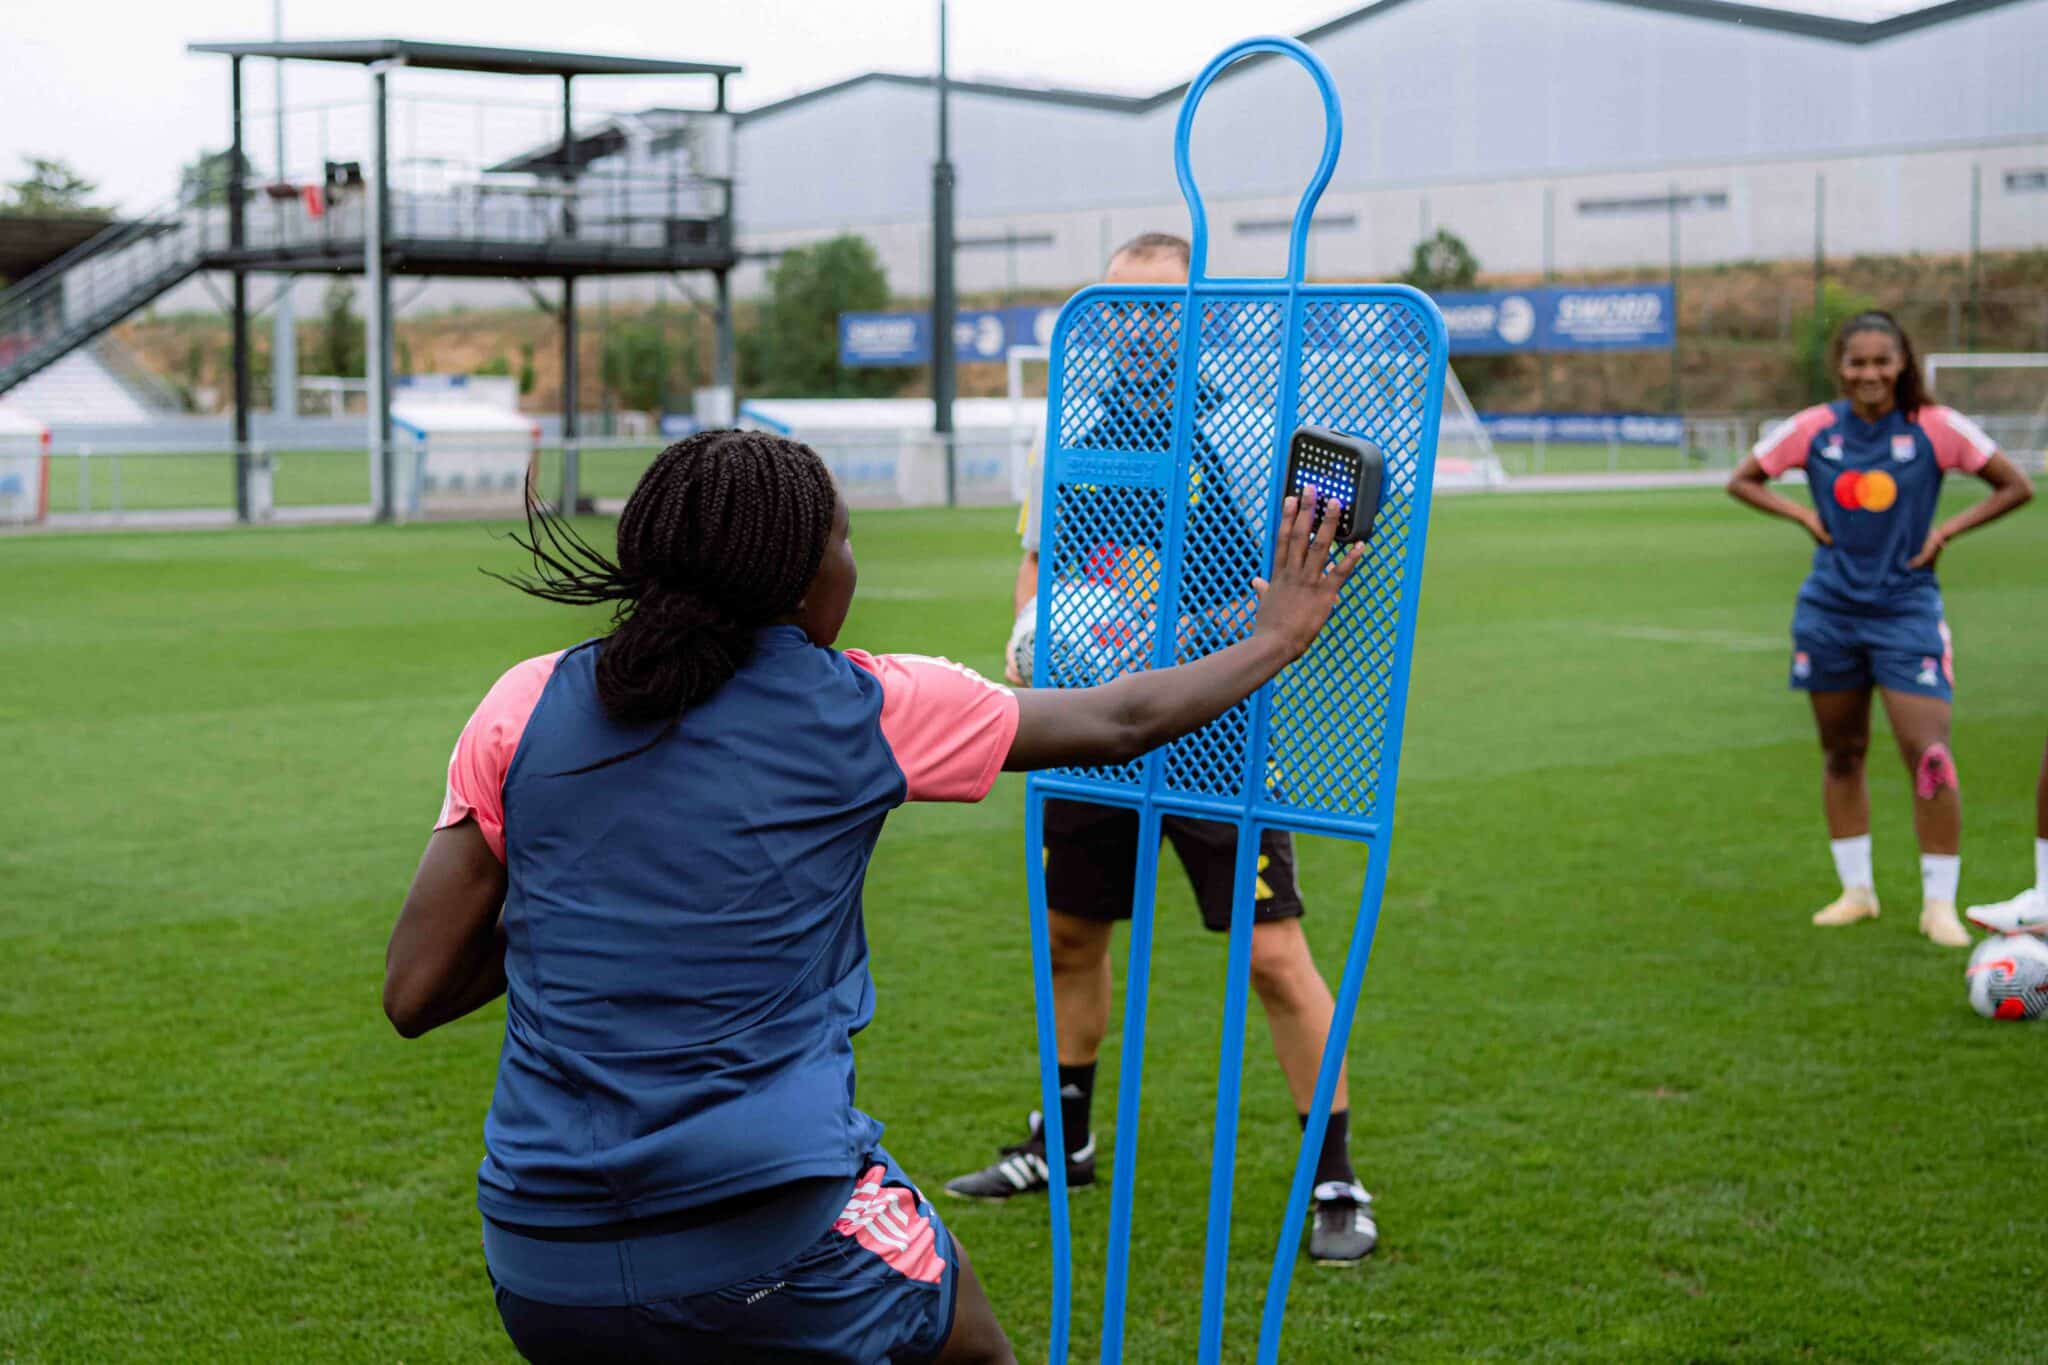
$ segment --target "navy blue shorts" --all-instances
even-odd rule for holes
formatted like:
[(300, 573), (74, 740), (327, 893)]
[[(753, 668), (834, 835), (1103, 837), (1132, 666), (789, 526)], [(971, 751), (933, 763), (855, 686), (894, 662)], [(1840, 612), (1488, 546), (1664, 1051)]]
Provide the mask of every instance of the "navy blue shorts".
[(808, 1247), (780, 1265), (711, 1290), (619, 1306), (564, 1306), (542, 1302), (496, 1285), (496, 1302), (508, 1335), (523, 1357), (539, 1365), (561, 1362), (680, 1361), (766, 1365), (776, 1362), (844, 1362), (848, 1365), (924, 1362), (937, 1358), (953, 1328), (958, 1262), (950, 1232), (887, 1152), (877, 1149), (836, 1221)]
[(1953, 649), (1949, 629), (1939, 613), (1892, 616), (1868, 616), (1829, 611), (1801, 601), (1796, 608), (1792, 628), (1794, 650), (1790, 673), (1791, 688), (1813, 692), (1860, 690), (1873, 686), (1953, 701)]

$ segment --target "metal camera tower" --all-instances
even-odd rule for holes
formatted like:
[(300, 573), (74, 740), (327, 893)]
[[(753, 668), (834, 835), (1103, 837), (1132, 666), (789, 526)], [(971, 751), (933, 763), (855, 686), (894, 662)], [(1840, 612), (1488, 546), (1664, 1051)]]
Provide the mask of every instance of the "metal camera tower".
[[(673, 159), (664, 173), (631, 177), (591, 173), (591, 163), (614, 150), (602, 136), (576, 134), (572, 93), (577, 78), (628, 76), (703, 77), (712, 87), (710, 102), (680, 115), (727, 120), (726, 85), (739, 67), (712, 63), (374, 38), (353, 40), (199, 43), (188, 51), (228, 58), (230, 142), (223, 191), (122, 221), (0, 294), (0, 393), (21, 382), (197, 273), (230, 274), (236, 507), (247, 518), (251, 403), (248, 283), (250, 275), (361, 274), (369, 278), (367, 330), (372, 500), (379, 518), (391, 519), (398, 505), (389, 409), (392, 389), (392, 281), (397, 275), (495, 277), (559, 281), (563, 368), (562, 506), (578, 503), (577, 412), (579, 397), (576, 290), (585, 276), (709, 271), (716, 285), (717, 382), (731, 388), (730, 272), (740, 263), (734, 240), (730, 152), (711, 175), (684, 176)], [(560, 87), (561, 140), (509, 163), (477, 167), (457, 184), (400, 185), (392, 177), (389, 86), (392, 74), (409, 69), (556, 79)], [(369, 75), (369, 148), (367, 159), (328, 163), (323, 185), (252, 184), (244, 103), (244, 63), (250, 59), (350, 64)], [(321, 195), (323, 213), (251, 213), (258, 194), (295, 196)]]

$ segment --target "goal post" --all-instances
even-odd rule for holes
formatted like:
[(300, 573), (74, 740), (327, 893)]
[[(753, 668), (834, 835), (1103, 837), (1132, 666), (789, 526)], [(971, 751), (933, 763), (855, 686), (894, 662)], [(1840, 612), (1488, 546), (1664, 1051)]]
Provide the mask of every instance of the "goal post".
[(1939, 353), (1926, 356), (1923, 366), (1929, 389), (1944, 403), (1974, 420), (2016, 464), (2038, 472), (2048, 468), (2048, 352), (2016, 353)]
[(1506, 482), (1505, 471), (1488, 433), (1451, 365), (1446, 367), (1435, 469), (1435, 486), (1442, 489), (1496, 488)]
[(1013, 500), (1022, 503), (1030, 497), (1037, 474), (1036, 462), (1043, 445), (1050, 348), (1042, 345), (1014, 345), (1005, 350), (1006, 397), (1011, 409), (1009, 474)]

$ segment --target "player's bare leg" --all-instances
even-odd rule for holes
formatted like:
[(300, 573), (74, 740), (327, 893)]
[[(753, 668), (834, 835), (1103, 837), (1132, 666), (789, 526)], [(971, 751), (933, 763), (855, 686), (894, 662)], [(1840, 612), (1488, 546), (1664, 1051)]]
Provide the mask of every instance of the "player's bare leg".
[(1914, 782), (1914, 824), (1922, 855), (1923, 899), (1920, 932), (1942, 947), (1968, 947), (1971, 941), (1956, 913), (1962, 809), (1955, 763), (1949, 748), (1951, 707), (1947, 700), (1884, 688), (1883, 698), (1900, 753)]
[(1016, 1365), (1016, 1356), (995, 1316), (991, 1305), (963, 1246), (956, 1237), (952, 1243), (957, 1262), (956, 1306), (953, 1328), (937, 1359), (937, 1365)]
[(1839, 928), (1880, 914), (1870, 863), (1870, 805), (1865, 771), (1869, 740), (1870, 688), (1809, 693), (1824, 758), (1823, 799), (1831, 846), (1842, 885), (1842, 894), (1812, 917), (1816, 925)]
[[(1298, 918), (1254, 924), (1250, 980), (1266, 1012), (1274, 1050), (1298, 1113), (1308, 1111), (1334, 1013), (1334, 998), (1315, 964)], [(1348, 1110), (1347, 1072), (1340, 1069), (1332, 1110)]]
[[(1114, 924), (1048, 910), (1049, 947), (1058, 1061), (1061, 1073), (1062, 1125), (1067, 1154), (1067, 1177), (1070, 1188), (1092, 1184), (1095, 1171), (1093, 1136), (1089, 1129), (1094, 1067), (1108, 1025), (1112, 1001), (1110, 945)], [(956, 1197), (999, 1202), (1021, 1194), (1044, 1194), (1050, 1182), (1043, 1119), (1034, 1110), (1024, 1141), (1003, 1148), (995, 1164), (945, 1182), (944, 1191)]]
[(1051, 967), (1059, 1063), (1070, 1066), (1094, 1063), (1108, 1027), (1113, 995), (1109, 948), (1113, 926), (1110, 922), (1082, 918), (1048, 909)]
[[(1274, 1049), (1298, 1113), (1305, 1116), (1311, 1107), (1316, 1080), (1334, 1017), (1334, 999), (1311, 954), (1299, 918), (1291, 918), (1253, 924), (1250, 980), (1265, 1010)], [(1357, 1181), (1348, 1159), (1348, 1068), (1340, 1068), (1332, 1101), (1330, 1126), (1318, 1164), (1309, 1255), (1322, 1264), (1356, 1264), (1376, 1246), (1378, 1231), (1370, 1196)]]

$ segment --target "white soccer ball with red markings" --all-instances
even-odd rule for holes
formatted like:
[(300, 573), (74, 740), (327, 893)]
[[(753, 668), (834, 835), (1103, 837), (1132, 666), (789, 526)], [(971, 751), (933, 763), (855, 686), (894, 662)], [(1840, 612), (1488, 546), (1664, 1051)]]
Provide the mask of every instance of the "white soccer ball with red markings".
[(1981, 941), (1972, 953), (1965, 971), (1970, 1002), (1978, 1014), (1990, 1019), (2020, 1021), (2034, 1020), (2048, 1013), (2048, 945), (2032, 935), (2000, 936)]
[(1037, 606), (1037, 596), (1030, 598), (1016, 617), (1005, 647), (1006, 663), (1025, 686), (1031, 686)]
[[(1153, 643), (1148, 609), (1109, 585), (1080, 581), (1062, 581), (1054, 586), (1050, 658), (1060, 686), (1093, 686), (1144, 665)], [(1033, 671), (1038, 600), (1034, 595), (1017, 617), (1006, 645), (1006, 658), (1026, 686), (1034, 686)]]

